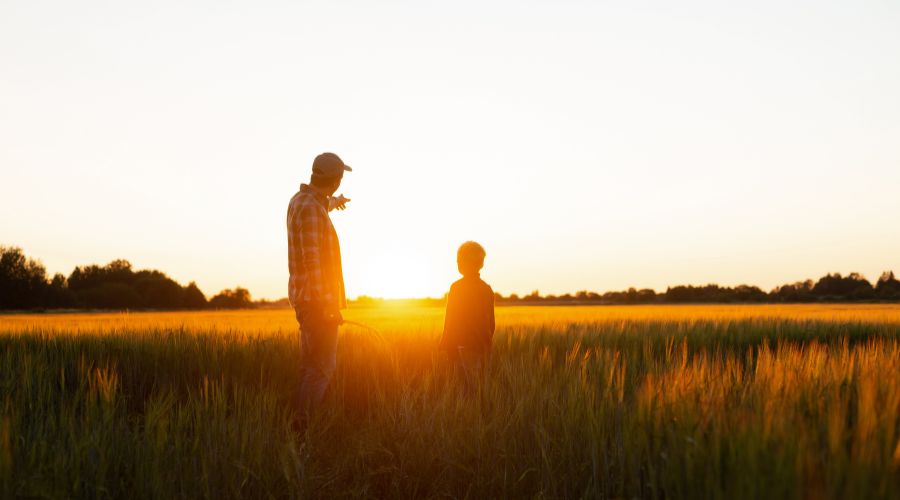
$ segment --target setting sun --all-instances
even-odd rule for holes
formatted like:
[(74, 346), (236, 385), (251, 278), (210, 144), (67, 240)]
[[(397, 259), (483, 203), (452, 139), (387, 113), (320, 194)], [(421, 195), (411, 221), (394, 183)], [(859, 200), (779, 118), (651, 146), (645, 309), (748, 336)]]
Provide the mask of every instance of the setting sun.
[(419, 297), (431, 297), (442, 296), (456, 277), (455, 261), (450, 259), (442, 269), (433, 265), (430, 259), (421, 254), (401, 249), (392, 250), (388, 249), (368, 255), (345, 268), (346, 282), (355, 282), (354, 289), (364, 291), (363, 295), (391, 299)]

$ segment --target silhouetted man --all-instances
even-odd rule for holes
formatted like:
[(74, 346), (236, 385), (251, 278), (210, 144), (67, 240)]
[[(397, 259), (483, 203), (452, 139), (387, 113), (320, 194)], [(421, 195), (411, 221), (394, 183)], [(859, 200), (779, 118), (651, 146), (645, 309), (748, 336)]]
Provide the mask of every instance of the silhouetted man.
[(332, 197), (340, 185), (344, 172), (353, 170), (334, 153), (323, 153), (314, 159), (310, 183), (301, 185), (299, 190), (290, 201), (287, 214), (288, 256), (290, 274), (289, 287), (289, 299), (294, 309), (301, 332), (301, 379), (299, 403), (301, 411), (309, 411), (321, 401), (334, 372), (336, 364), (336, 348), (338, 327), (343, 321), (340, 311), (346, 307), (339, 243), (336, 232), (328, 214), (331, 209), (343, 209), (348, 200), (342, 196), (336, 198)]

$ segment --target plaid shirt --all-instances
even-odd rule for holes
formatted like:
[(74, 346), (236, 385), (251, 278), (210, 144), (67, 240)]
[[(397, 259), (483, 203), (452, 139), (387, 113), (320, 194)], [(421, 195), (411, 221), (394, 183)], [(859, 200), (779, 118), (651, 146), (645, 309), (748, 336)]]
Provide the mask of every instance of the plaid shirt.
[(329, 198), (304, 183), (290, 201), (287, 214), (288, 256), (290, 274), (289, 285), (289, 300), (294, 307), (303, 302), (321, 301), (325, 304), (334, 305), (341, 309), (346, 308), (346, 301), (342, 273), (340, 247), (336, 232), (328, 214)]

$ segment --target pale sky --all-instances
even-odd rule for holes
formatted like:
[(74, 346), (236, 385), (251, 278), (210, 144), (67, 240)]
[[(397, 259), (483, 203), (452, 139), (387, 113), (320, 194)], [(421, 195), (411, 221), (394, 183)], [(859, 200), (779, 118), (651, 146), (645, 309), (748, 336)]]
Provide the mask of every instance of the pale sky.
[(74, 266), (126, 258), (136, 267), (160, 269), (183, 284), (195, 279), (209, 297), (225, 287), (244, 286), (257, 298), (287, 296), (286, 202), (308, 176), (314, 155), (332, 150), (354, 167), (340, 191), (353, 200), (347, 211), (332, 214), (342, 242), (348, 295), (440, 296), (456, 278), (455, 249), (464, 240), (479, 240), (489, 252), (483, 276), (500, 293), (600, 291), (685, 284), (755, 284), (766, 288), (828, 273), (858, 271), (874, 281), (883, 270), (900, 268), (900, 1), (665, 1), (241, 2), (0, 0), (0, 244), (19, 246), (53, 272), (70, 273)]

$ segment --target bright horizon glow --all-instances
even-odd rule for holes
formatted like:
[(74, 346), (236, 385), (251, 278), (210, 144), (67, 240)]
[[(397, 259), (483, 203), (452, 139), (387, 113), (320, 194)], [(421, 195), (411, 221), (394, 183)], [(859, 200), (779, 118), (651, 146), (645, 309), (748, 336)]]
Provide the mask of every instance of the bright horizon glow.
[(884, 269), (900, 272), (900, 4), (885, 2), (638, 2), (283, 2), (235, 4), (160, 1), (145, 4), (8, 0), (0, 6), (0, 244), (18, 246), (53, 272), (69, 274), (75, 266), (126, 258), (137, 268), (157, 268), (183, 284), (195, 280), (208, 297), (227, 287), (245, 286), (256, 299), (287, 296), (285, 210), (316, 154), (333, 150), (354, 167), (340, 191), (353, 199), (347, 211), (332, 214), (341, 240), (348, 294), (392, 298), (443, 295), (457, 276), (454, 251), (464, 240), (477, 240), (488, 250), (483, 278), (499, 293), (602, 291), (687, 284), (758, 285), (764, 289), (833, 272), (860, 272), (873, 282)]

